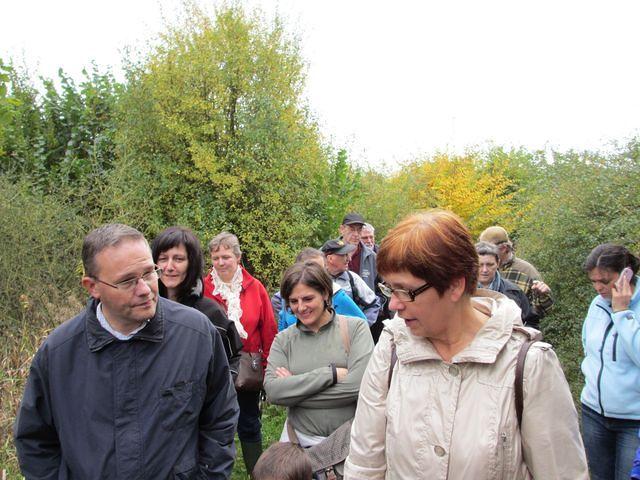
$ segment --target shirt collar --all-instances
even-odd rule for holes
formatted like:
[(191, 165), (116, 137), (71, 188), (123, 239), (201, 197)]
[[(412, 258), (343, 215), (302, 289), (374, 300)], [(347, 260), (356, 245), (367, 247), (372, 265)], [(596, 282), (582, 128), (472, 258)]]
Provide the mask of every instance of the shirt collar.
[[(116, 341), (117, 337), (102, 325), (98, 317), (98, 299), (90, 298), (87, 304), (85, 312), (86, 324), (86, 335), (88, 346), (91, 352), (96, 352), (102, 349), (109, 344)], [(159, 296), (155, 315), (139, 329), (131, 334), (134, 339), (155, 342), (162, 342), (164, 335), (164, 310), (163, 305), (167, 300)]]
[(130, 340), (136, 333), (140, 331), (147, 326), (150, 320), (148, 319), (139, 327), (134, 330), (128, 334), (124, 334), (114, 329), (110, 324), (103, 313), (101, 301), (97, 306), (96, 311), (96, 315), (99, 322), (102, 327), (119, 340), (126, 341)]

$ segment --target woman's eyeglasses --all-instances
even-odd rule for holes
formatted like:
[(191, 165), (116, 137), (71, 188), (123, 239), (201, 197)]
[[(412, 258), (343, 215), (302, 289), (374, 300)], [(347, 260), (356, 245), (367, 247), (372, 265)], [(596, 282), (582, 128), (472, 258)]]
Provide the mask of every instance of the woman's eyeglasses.
[(418, 295), (431, 287), (430, 283), (425, 283), (425, 284), (413, 290), (401, 289), (395, 289), (384, 283), (380, 282), (378, 286), (380, 290), (385, 296), (389, 298), (394, 294), (398, 300), (405, 302), (413, 302)]

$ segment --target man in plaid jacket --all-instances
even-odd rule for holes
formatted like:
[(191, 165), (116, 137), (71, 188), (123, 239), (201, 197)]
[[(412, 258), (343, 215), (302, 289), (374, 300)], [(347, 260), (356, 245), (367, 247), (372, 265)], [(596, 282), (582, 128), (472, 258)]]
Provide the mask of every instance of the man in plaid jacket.
[(517, 285), (526, 295), (531, 303), (532, 311), (525, 321), (526, 326), (530, 326), (534, 328), (539, 328), (539, 322), (550, 310), (553, 304), (550, 287), (544, 283), (540, 274), (536, 268), (528, 262), (515, 256), (513, 245), (505, 229), (499, 226), (492, 226), (483, 231), (478, 240), (489, 242), (498, 246), (500, 257), (500, 272), (503, 277)]

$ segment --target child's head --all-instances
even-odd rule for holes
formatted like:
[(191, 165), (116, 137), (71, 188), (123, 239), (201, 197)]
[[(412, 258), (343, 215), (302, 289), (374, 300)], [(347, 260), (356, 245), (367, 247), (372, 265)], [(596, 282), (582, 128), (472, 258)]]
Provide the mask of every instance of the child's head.
[(297, 445), (287, 442), (277, 442), (270, 446), (260, 457), (253, 470), (253, 476), (254, 480), (312, 480), (312, 469), (310, 461), (303, 449)]

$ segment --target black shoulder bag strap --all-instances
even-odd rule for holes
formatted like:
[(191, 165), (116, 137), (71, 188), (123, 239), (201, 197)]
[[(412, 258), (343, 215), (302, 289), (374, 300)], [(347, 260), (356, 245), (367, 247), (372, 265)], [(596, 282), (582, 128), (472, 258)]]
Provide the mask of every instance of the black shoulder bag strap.
[(524, 407), (524, 395), (523, 391), (524, 371), (525, 362), (527, 353), (532, 344), (538, 341), (538, 337), (533, 339), (529, 339), (523, 343), (518, 354), (517, 358), (514, 384), (515, 388), (515, 404), (519, 429), (521, 429), (523, 411)]
[(355, 284), (352, 273), (351, 272), (347, 270), (350, 286), (352, 294), (352, 298), (356, 304), (360, 306), (362, 303), (362, 301), (359, 296), (356, 289)]
[(352, 273), (347, 270), (353, 300), (359, 307), (363, 308), (367, 308), (375, 304), (376, 299), (369, 303), (366, 303), (359, 295), (356, 288)]

